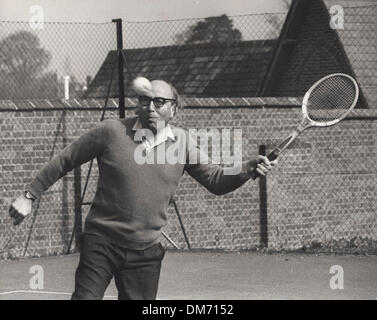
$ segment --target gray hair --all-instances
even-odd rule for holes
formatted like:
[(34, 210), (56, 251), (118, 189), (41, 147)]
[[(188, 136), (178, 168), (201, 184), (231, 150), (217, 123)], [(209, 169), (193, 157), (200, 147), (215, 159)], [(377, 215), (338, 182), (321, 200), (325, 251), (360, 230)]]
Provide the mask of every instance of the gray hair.
[(181, 109), (183, 109), (183, 103), (182, 99), (177, 90), (171, 83), (167, 83), (170, 85), (174, 98), (176, 101), (176, 106), (178, 110)]

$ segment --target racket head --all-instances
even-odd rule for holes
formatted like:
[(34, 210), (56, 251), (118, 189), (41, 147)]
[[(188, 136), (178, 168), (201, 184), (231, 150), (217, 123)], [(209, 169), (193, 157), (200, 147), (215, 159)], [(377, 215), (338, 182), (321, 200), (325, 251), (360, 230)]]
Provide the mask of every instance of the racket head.
[(357, 103), (359, 95), (359, 88), (354, 78), (346, 74), (340, 73), (335, 73), (326, 76), (317, 81), (305, 94), (302, 105), (302, 110), (305, 127), (317, 126), (324, 127), (334, 125), (343, 119), (350, 113)]

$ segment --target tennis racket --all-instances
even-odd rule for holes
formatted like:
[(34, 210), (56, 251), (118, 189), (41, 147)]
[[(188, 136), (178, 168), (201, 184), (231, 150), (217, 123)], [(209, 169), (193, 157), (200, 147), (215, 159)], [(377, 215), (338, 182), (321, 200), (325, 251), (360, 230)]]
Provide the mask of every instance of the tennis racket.
[[(359, 94), (359, 89), (356, 81), (349, 75), (340, 73), (336, 73), (325, 76), (315, 83), (306, 93), (303, 99), (302, 106), (302, 114), (303, 116), (301, 124), (266, 157), (271, 161), (275, 160), (304, 130), (312, 127), (328, 127), (336, 124), (347, 116), (355, 106), (358, 100)], [(255, 168), (250, 174), (253, 179), (257, 179), (258, 173)]]

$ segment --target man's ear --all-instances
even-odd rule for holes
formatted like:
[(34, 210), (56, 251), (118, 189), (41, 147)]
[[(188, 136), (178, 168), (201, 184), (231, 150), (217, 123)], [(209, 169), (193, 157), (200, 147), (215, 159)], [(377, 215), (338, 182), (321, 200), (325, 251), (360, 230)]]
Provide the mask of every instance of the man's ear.
[(176, 103), (173, 107), (172, 105), (171, 113), (171, 117), (169, 118), (173, 119), (176, 115), (177, 110), (177, 106)]

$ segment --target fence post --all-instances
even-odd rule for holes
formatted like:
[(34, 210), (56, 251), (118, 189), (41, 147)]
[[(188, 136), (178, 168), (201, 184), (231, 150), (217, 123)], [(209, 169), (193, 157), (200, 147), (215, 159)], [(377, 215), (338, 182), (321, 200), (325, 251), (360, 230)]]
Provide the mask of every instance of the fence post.
[(118, 63), (118, 88), (119, 92), (118, 96), (119, 102), (119, 118), (125, 118), (125, 111), (124, 90), (124, 71), (123, 50), (123, 46), (122, 25), (122, 19), (114, 19), (111, 21), (116, 23), (117, 35), (117, 41)]
[(80, 250), (80, 246), (79, 245), (82, 232), (82, 209), (81, 188), (81, 167), (79, 166), (74, 169), (74, 213), (75, 217), (74, 218), (75, 223), (74, 224), (74, 228), (73, 232), (75, 236), (75, 241), (76, 249)]
[[(259, 181), (260, 215), (260, 246), (263, 247), (268, 247), (268, 226), (267, 203), (267, 180), (266, 176), (259, 176)], [(259, 154), (265, 156), (266, 154), (266, 146), (264, 145), (260, 145), (259, 148)]]

